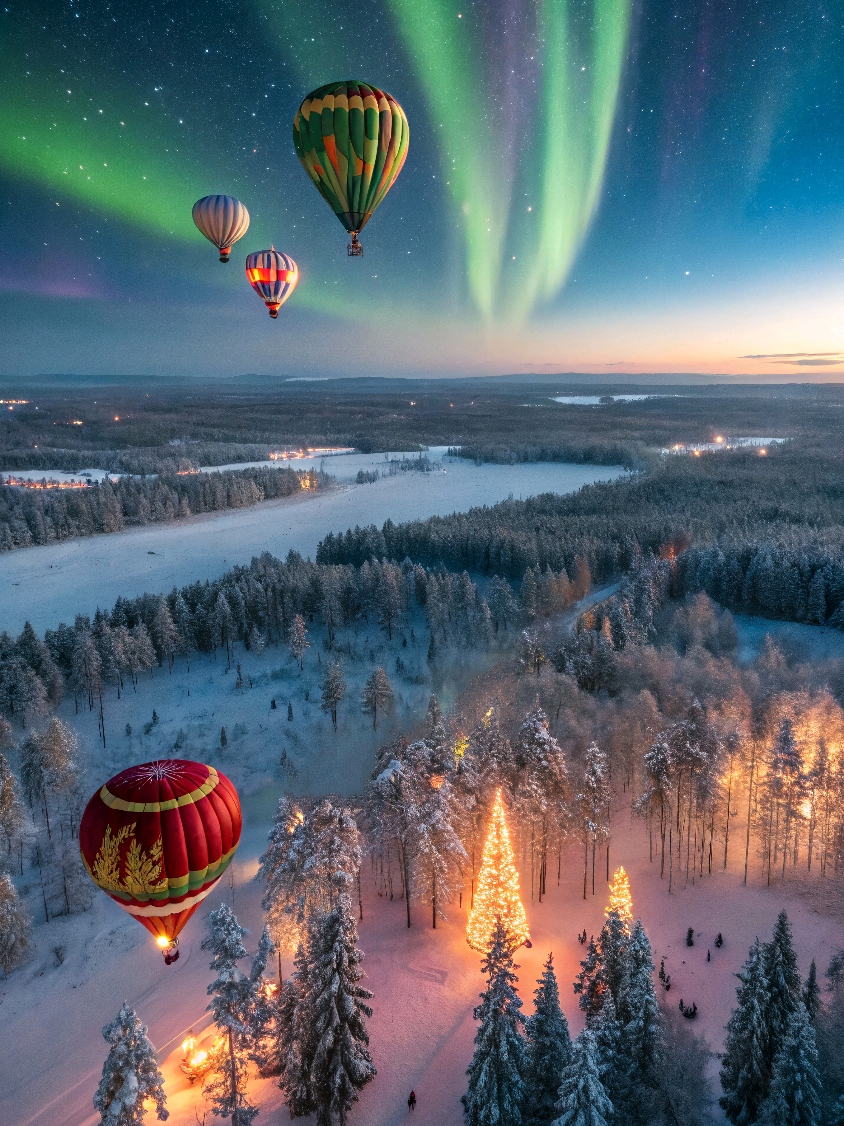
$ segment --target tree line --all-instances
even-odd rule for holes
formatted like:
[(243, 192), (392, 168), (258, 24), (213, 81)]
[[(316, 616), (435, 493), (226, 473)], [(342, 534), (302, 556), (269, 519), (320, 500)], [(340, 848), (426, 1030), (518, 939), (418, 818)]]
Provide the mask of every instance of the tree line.
[(123, 477), (72, 490), (43, 490), (0, 485), (0, 551), (64, 540), (69, 538), (122, 531), (126, 527), (184, 518), (201, 513), (250, 506), (267, 499), (279, 498), (327, 487), (331, 478), (314, 471), (294, 470), (288, 467), (273, 469), (260, 467), (221, 473), (190, 473), (185, 475), (161, 476), (155, 479)]
[(328, 563), (361, 563), (365, 559), (411, 559), (424, 565), (520, 579), (528, 569), (573, 572), (576, 558), (585, 561), (594, 580), (603, 584), (629, 571), (650, 556), (680, 559), (671, 590), (677, 596), (703, 589), (723, 603), (746, 612), (796, 620), (841, 622), (835, 615), (844, 598), (844, 501), (840, 489), (841, 462), (838, 453), (825, 448), (809, 451), (792, 445), (770, 450), (766, 457), (747, 451), (718, 452), (698, 458), (670, 457), (644, 474), (614, 482), (589, 485), (569, 497), (551, 494), (398, 525), (389, 520), (379, 529), (373, 525), (330, 534), (318, 546), (317, 561)]

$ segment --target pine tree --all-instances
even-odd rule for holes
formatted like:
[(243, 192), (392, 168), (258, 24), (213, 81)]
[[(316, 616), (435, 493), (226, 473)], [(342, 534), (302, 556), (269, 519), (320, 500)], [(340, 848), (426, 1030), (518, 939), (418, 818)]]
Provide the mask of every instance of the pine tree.
[(26, 832), (27, 818), (25, 810), (19, 796), (17, 781), (4, 754), (0, 750), (0, 847), (5, 854), (4, 858), (0, 852), (0, 865), (11, 867), (12, 851), (21, 843)]
[(810, 1019), (814, 1025), (816, 1021), (821, 1007), (821, 997), (820, 988), (817, 981), (817, 972), (814, 958), (811, 963), (809, 972), (802, 993), (802, 999)]
[(601, 1010), (607, 986), (596, 942), (594, 936), (590, 936), (585, 959), (580, 962), (581, 970), (573, 985), (574, 994), (579, 995), (579, 1007), (586, 1015), (587, 1027), (597, 1017)]
[(525, 1020), (520, 1011), (522, 1003), (514, 987), (517, 980), (511, 950), (512, 942), (500, 921), (494, 930), (491, 947), (481, 966), (488, 979), (487, 989), (481, 995), (481, 1004), (474, 1009), (474, 1018), (481, 1023), (475, 1038), (475, 1052), (467, 1073), (469, 1077), (468, 1091), (462, 1098), (467, 1126), (522, 1126), (521, 1106), (524, 1098), (524, 1043), (520, 1030)]
[(337, 727), (337, 708), (346, 691), (346, 684), (339, 663), (336, 662), (328, 666), (324, 680), (321, 686), (322, 698), (321, 709), (331, 715), (335, 732)]
[(560, 1115), (553, 1121), (553, 1126), (607, 1126), (614, 1113), (614, 1108), (608, 1096), (601, 1078), (600, 1056), (596, 1036), (590, 1029), (584, 1029), (572, 1044), (572, 1058), (563, 1075), (556, 1108)]
[(356, 946), (358, 938), (352, 903), (341, 880), (338, 903), (329, 914), (318, 919), (313, 923), (309, 968), (310, 985), (307, 1006), (313, 1021), (315, 1045), (310, 1075), (318, 1126), (343, 1126), (353, 1102), (357, 1101), (358, 1092), (377, 1074), (368, 1049), (369, 1037), (364, 1019), (372, 1016), (372, 1010), (366, 1003), (373, 995), (359, 984), (364, 975), (360, 964), (364, 956)]
[(389, 711), (393, 701), (393, 691), (386, 673), (381, 667), (375, 669), (367, 680), (361, 696), (361, 710), (366, 714), (372, 715), (373, 721), (373, 729), (377, 729), (377, 722), (379, 711)]
[(616, 1073), (616, 1067), (621, 1045), (622, 1024), (618, 1019), (615, 1003), (611, 992), (607, 989), (603, 996), (600, 1012), (593, 1018), (590, 1028), (595, 1034), (598, 1047), (599, 1069), (603, 1081), (612, 1098), (613, 1079)]
[(765, 990), (764, 949), (757, 939), (750, 949), (748, 958), (738, 975), (740, 984), (737, 988), (738, 1005), (729, 1019), (720, 1078), (724, 1093), (719, 1102), (729, 1120), (737, 1126), (756, 1121), (761, 1106), (767, 1096), (770, 1082), (770, 1073), (766, 1060), (766, 1031), (764, 1023)]
[(620, 1016), (624, 1015), (622, 1008), (622, 991), (630, 966), (631, 937), (636, 927), (630, 928), (626, 919), (617, 910), (608, 910), (598, 941), (599, 956), (603, 980), (607, 989), (611, 992)]
[(553, 966), (553, 955), (549, 954), (534, 994), (534, 1014), (526, 1021), (526, 1044), (524, 1077), (525, 1089), (523, 1116), (525, 1126), (543, 1126), (554, 1118), (554, 1110), (564, 1068), (571, 1062), (571, 1041), (566, 1018), (560, 1007), (558, 985)]
[(270, 1052), (270, 1042), (273, 1038), (278, 1018), (278, 1005), (279, 999), (264, 976), (270, 956), (276, 951), (270, 935), (269, 928), (265, 925), (252, 963), (249, 977), (253, 1002), (247, 1011), (248, 1037), (250, 1047), (249, 1056), (258, 1066), (262, 1074), (268, 1074), (264, 1069)]
[(19, 899), (15, 888), (8, 873), (0, 871), (0, 963), (5, 974), (24, 959), (29, 948), (31, 921), (29, 914)]
[(326, 798), (307, 809), (287, 797), (282, 797), (274, 817), (267, 850), (260, 860), (259, 874), (267, 883), (262, 905), (268, 913), (268, 924), (277, 946), (294, 948), (301, 939), (309, 915), (330, 910), (336, 899), (338, 873), (354, 881), (360, 868), (360, 839), (355, 820), (348, 809), (334, 804)]
[(304, 660), (304, 655), (310, 644), (307, 640), (307, 632), (304, 620), (300, 614), (296, 614), (290, 627), (288, 636), (288, 640), (290, 651), (299, 665), (300, 671), (303, 670)]
[(202, 949), (212, 951), (210, 967), (217, 975), (206, 991), (213, 998), (208, 1007), (222, 1036), (222, 1042), (212, 1058), (212, 1077), (205, 1087), (212, 1102), (214, 1114), (231, 1117), (233, 1126), (248, 1126), (259, 1111), (245, 1099), (248, 1060), (250, 1015), (254, 1000), (254, 985), (236, 964), (247, 955), (242, 940), (245, 933), (228, 905), (223, 904), (208, 915), (206, 922), (208, 934), (201, 944)]
[(627, 946), (624, 977), (620, 987), (617, 1005), (620, 1019), (623, 1023), (622, 1050), (633, 1069), (642, 1079), (653, 1081), (663, 1049), (663, 1029), (653, 982), (654, 965), (652, 961), (650, 944), (640, 920), (636, 920)]
[(799, 1003), (790, 1016), (784, 1041), (775, 1058), (769, 1096), (763, 1106), (759, 1121), (764, 1126), (819, 1126), (821, 1119), (821, 1084), (818, 1067), (818, 1056), (814, 1027), (803, 1004)]
[(124, 1002), (116, 1018), (102, 1029), (103, 1037), (110, 1045), (99, 1086), (93, 1100), (94, 1106), (101, 1116), (101, 1126), (142, 1126), (145, 1117), (144, 1100), (155, 1101), (157, 1119), (164, 1121), (170, 1116), (165, 1107), (166, 1099), (163, 1087), (163, 1077), (158, 1067), (154, 1047), (147, 1037), (147, 1028), (140, 1021), (135, 1012)]
[[(834, 1105), (832, 1118), (830, 1119), (829, 1126), (844, 1126), (844, 1094), (841, 1094)], [(842, 607), (844, 607), (844, 603), (841, 603)]]
[(765, 1062), (768, 1072), (772, 1070), (775, 1057), (784, 1043), (790, 1018), (800, 1003), (801, 995), (801, 984), (790, 924), (787, 914), (784, 910), (779, 913), (771, 941), (764, 946), (764, 970), (766, 999), (763, 1011), (763, 1018), (766, 1036)]
[[(311, 1069), (316, 1049), (315, 1025), (311, 1006), (309, 954), (301, 943), (294, 959), (294, 974), (285, 984), (280, 1006), (278, 1029), (278, 1050), (279, 1086), (285, 1093), (291, 1118), (306, 1116), (314, 1112), (316, 1108), (311, 1076)], [(311, 936), (307, 944), (311, 947)]]

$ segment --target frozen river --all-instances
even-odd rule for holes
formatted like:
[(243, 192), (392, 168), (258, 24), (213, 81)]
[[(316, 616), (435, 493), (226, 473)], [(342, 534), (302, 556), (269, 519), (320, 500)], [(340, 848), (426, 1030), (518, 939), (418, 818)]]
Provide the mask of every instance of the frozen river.
[[(117, 597), (164, 591), (198, 580), (215, 579), (234, 564), (245, 564), (265, 550), (283, 558), (291, 548), (312, 558), (320, 540), (328, 533), (356, 525), (381, 524), (388, 518), (399, 522), (494, 504), (512, 495), (516, 498), (547, 492), (569, 493), (588, 483), (615, 478), (624, 472), (621, 467), (545, 463), (477, 466), (465, 459), (445, 459), (438, 473), (403, 472), (367, 485), (347, 486), (322, 494), (265, 502), (254, 507), (130, 529), (120, 533), (71, 540), (0, 554), (0, 628), (17, 634), (28, 619), (39, 633), (81, 612), (92, 614), (97, 607), (111, 608)], [(326, 469), (342, 480), (351, 470), (343, 457), (326, 458)], [(355, 455), (355, 469), (383, 464), (384, 455)]]

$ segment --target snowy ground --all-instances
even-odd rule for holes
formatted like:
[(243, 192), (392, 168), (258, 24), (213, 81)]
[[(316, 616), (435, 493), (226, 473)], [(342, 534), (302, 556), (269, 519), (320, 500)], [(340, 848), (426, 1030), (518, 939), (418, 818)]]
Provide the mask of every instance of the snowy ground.
[[(624, 471), (619, 467), (556, 464), (476, 465), (464, 459), (448, 459), (445, 473), (401, 473), (374, 483), (306, 496), (270, 501), (256, 506), (98, 536), (20, 550), (0, 555), (0, 628), (17, 634), (28, 618), (39, 633), (81, 613), (93, 614), (97, 606), (110, 608), (118, 596), (134, 597), (146, 591), (164, 591), (193, 581), (217, 578), (235, 563), (246, 564), (265, 549), (282, 558), (291, 548), (313, 558), (318, 542), (328, 533), (359, 524), (382, 524), (388, 517), (398, 522), (498, 503), (511, 495), (518, 498), (550, 491), (566, 494), (595, 481), (613, 479)], [(325, 460), (331, 473), (339, 457)]]
[(775, 642), (783, 648), (789, 658), (802, 661), (830, 659), (844, 656), (844, 633), (836, 629), (794, 622), (776, 621), (755, 616), (736, 614), (734, 619), (740, 642), (739, 658), (742, 663), (750, 663), (758, 656), (764, 645), (766, 636), (770, 635)]
[[(126, 998), (147, 1024), (154, 1044), (164, 1047), (164, 1073), (172, 1126), (193, 1126), (202, 1119), (203, 1097), (178, 1071), (178, 1045), (189, 1027), (200, 1022), (206, 1005), (207, 955), (200, 950), (201, 918), (195, 916), (182, 938), (180, 963), (167, 969), (145, 932), (102, 895), (91, 913), (38, 928), (38, 951), (35, 961), (0, 986), (0, 1011), (4, 1033), (0, 1045), (0, 1070), (6, 1078), (0, 1090), (0, 1119), (9, 1126), (86, 1126), (96, 1121), (90, 1103), (106, 1051), (99, 1031)], [(475, 1030), (471, 1012), (483, 983), (478, 958), (465, 943), (466, 904), (450, 908), (448, 922), (431, 931), (428, 910), (415, 905), (412, 930), (406, 928), (403, 902), (378, 898), (364, 869), (364, 920), (359, 929), (369, 987), (373, 990), (372, 1051), (379, 1072), (352, 1113), (358, 1126), (394, 1126), (405, 1121), (407, 1092), (413, 1087), (419, 1100), (414, 1119), (418, 1126), (461, 1126), (460, 1103)], [(615, 818), (612, 864), (624, 863), (630, 874), (635, 909), (649, 930), (657, 966), (662, 956), (673, 981), (668, 1002), (698, 1003), (697, 1029), (717, 1051), (735, 994), (735, 973), (755, 935), (768, 938), (781, 905), (789, 910), (803, 974), (813, 956), (822, 971), (841, 939), (840, 920), (818, 911), (789, 884), (784, 888), (742, 887), (738, 845), (728, 872), (720, 871), (669, 896), (656, 864), (648, 864), (645, 828), (621, 809)], [(571, 985), (584, 952), (575, 939), (578, 930), (599, 931), (605, 899), (605, 883), (584, 903), (579, 855), (564, 855), (561, 887), (549, 878), (550, 892), (543, 904), (526, 903), (534, 948), (518, 952), (520, 989), (528, 1014), (534, 984), (548, 951), (553, 949), (564, 1007), (574, 1033), (582, 1026)], [(201, 914), (231, 895), (240, 920), (251, 929), (247, 947), (252, 951), (261, 928), (260, 889), (252, 880), (278, 790), (269, 789), (244, 799), (245, 831), (234, 869), (236, 886), (216, 889)], [(271, 1081), (253, 1081), (251, 1091), (262, 1112), (258, 1122), (287, 1121), (279, 1092)], [(60, 968), (50, 951), (53, 945), (65, 942), (70, 953)], [(689, 950), (683, 940), (688, 926), (695, 928), (696, 946)], [(718, 930), (724, 934), (725, 945), (718, 951), (712, 944)]]

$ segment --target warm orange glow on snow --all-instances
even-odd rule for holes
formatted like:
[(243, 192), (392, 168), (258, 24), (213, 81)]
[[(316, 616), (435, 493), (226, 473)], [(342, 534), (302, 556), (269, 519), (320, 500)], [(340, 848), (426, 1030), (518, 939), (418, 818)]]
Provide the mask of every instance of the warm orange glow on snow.
[(499, 789), (493, 804), (489, 830), (484, 848), (474, 901), (467, 925), (467, 941), (471, 947), (484, 953), (489, 951), (496, 923), (500, 920), (508, 932), (513, 950), (524, 943), (531, 937), (525, 911), (519, 895), (519, 879), (508, 831), (501, 794)]

